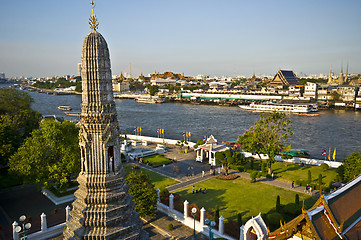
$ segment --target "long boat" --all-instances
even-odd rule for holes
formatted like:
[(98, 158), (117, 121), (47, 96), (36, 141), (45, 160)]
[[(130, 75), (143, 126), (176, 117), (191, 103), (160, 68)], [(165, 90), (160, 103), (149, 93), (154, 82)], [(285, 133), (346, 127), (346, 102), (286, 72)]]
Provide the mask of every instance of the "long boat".
[(245, 110), (249, 110), (257, 112), (269, 112), (276, 111), (290, 113), (314, 113), (318, 111), (318, 109), (317, 104), (296, 104), (276, 103), (269, 102), (265, 103), (261, 103), (257, 104), (258, 103), (252, 103), (249, 105), (239, 105), (240, 108)]
[(152, 104), (161, 103), (165, 102), (161, 99), (157, 98), (138, 98), (137, 97), (136, 102), (143, 103), (147, 103)]
[(70, 111), (73, 109), (69, 106), (58, 106), (58, 109), (64, 111)]

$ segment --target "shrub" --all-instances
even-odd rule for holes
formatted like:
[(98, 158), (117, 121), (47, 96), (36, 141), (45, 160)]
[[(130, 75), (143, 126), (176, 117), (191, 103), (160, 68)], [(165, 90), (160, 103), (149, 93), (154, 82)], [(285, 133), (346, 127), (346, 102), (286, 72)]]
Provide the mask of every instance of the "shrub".
[(322, 179), (323, 178), (321, 173), (320, 175), (319, 173), (319, 178), (318, 180), (320, 191), (323, 184)]
[(218, 179), (225, 180), (233, 180), (239, 177), (238, 175), (234, 174), (227, 175), (221, 174), (217, 176)]
[(160, 198), (163, 199), (168, 198), (170, 194), (168, 189), (164, 187), (160, 189)]
[(245, 170), (244, 166), (238, 166), (237, 169), (239, 172), (243, 172)]
[(174, 228), (173, 224), (168, 224), (168, 228), (169, 230), (173, 230)]
[(254, 171), (250, 173), (249, 177), (251, 178), (251, 182), (255, 182), (258, 175), (258, 172), (256, 171)]
[(324, 163), (323, 162), (320, 166), (323, 170), (324, 171), (328, 170), (329, 167), (328, 164)]
[(272, 177), (272, 175), (267, 173), (265, 177), (271, 179)]
[(267, 214), (267, 219), (272, 225), (277, 226), (278, 226), (281, 220), (283, 220), (283, 216), (280, 213), (276, 212), (272, 212), (274, 213)]

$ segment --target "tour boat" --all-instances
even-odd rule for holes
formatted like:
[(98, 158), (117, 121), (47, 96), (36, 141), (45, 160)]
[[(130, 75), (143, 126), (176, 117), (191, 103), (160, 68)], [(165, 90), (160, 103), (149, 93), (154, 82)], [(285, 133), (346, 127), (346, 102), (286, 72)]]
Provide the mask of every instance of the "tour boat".
[(249, 105), (239, 105), (240, 108), (245, 110), (249, 110), (257, 112), (269, 112), (276, 111), (290, 113), (313, 113), (318, 111), (318, 109), (317, 104), (306, 104), (298, 103), (300, 104), (296, 104), (276, 103), (268, 102), (266, 103), (262, 103), (256, 104), (258, 103), (252, 103)]
[(70, 111), (73, 109), (69, 106), (58, 106), (58, 109), (64, 111)]
[(136, 102), (143, 103), (147, 103), (151, 104), (162, 103), (164, 102), (164, 100), (159, 98), (138, 98), (137, 97)]

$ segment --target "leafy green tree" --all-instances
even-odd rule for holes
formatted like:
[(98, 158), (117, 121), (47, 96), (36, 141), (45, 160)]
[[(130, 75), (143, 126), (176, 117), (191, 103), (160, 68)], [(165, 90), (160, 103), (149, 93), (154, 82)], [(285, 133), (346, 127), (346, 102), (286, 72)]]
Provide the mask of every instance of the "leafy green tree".
[(346, 182), (350, 181), (360, 174), (361, 174), (361, 152), (356, 151), (346, 157), (346, 158), (342, 165), (338, 171), (342, 178), (344, 182)]
[(149, 83), (148, 87), (149, 93), (151, 96), (155, 96), (158, 91), (159, 87), (156, 85), (150, 85)]
[(232, 164), (234, 161), (233, 153), (229, 150), (227, 150), (223, 152), (216, 152), (215, 156), (217, 165), (218, 164), (223, 164), (223, 165), (225, 169), (225, 175), (228, 175), (228, 171), (230, 164)]
[(141, 216), (152, 216), (155, 214), (156, 208), (157, 194), (153, 184), (151, 183), (149, 178), (146, 174), (141, 171), (137, 172), (133, 171), (126, 177), (126, 182), (130, 187), (128, 192), (133, 196), (133, 200), (136, 204), (135, 209)]
[(10, 171), (14, 172), (23, 177), (26, 182), (44, 183), (48, 181), (60, 184), (60, 188), (66, 188), (72, 175), (80, 171), (80, 150), (78, 144), (78, 138), (79, 128), (73, 123), (68, 121), (60, 122), (48, 120), (47, 121), (43, 120), (40, 125), (40, 129), (34, 130), (29, 138), (27, 138), (25, 142), (9, 160)]
[(32, 130), (39, 127), (39, 122), (41, 118), (41, 114), (35, 111), (31, 110), (32, 98), (25, 92), (20, 91), (12, 89), (0, 89), (0, 159), (0, 166), (6, 167), (9, 157), (14, 154), (17, 149), (23, 142), (25, 138), (29, 136)]
[(275, 112), (268, 114), (261, 114), (259, 119), (256, 121), (255, 125), (250, 127), (250, 129), (245, 131), (243, 135), (240, 135), (237, 143), (241, 145), (242, 149), (246, 151), (258, 154), (261, 159), (261, 154), (268, 154), (267, 165), (269, 175), (272, 172), (271, 167), (275, 160), (275, 155), (283, 148), (285, 148), (285, 142), (292, 133), (290, 124), (291, 122), (284, 113)]
[(34, 100), (25, 92), (13, 89), (0, 89), (0, 115), (5, 114), (14, 115), (24, 110), (30, 110), (31, 108), (31, 104)]

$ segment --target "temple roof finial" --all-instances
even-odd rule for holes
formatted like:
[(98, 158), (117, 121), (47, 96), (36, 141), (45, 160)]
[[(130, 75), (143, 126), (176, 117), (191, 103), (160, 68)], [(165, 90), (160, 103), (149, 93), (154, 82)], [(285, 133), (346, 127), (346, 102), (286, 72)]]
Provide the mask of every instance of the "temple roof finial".
[(99, 24), (96, 17), (94, 13), (94, 9), (95, 5), (96, 5), (94, 1), (90, 1), (92, 2), (90, 3), (92, 6), (92, 14), (89, 19), (89, 20), (88, 24), (89, 23), (91, 28), (94, 30), (96, 30), (97, 29)]

